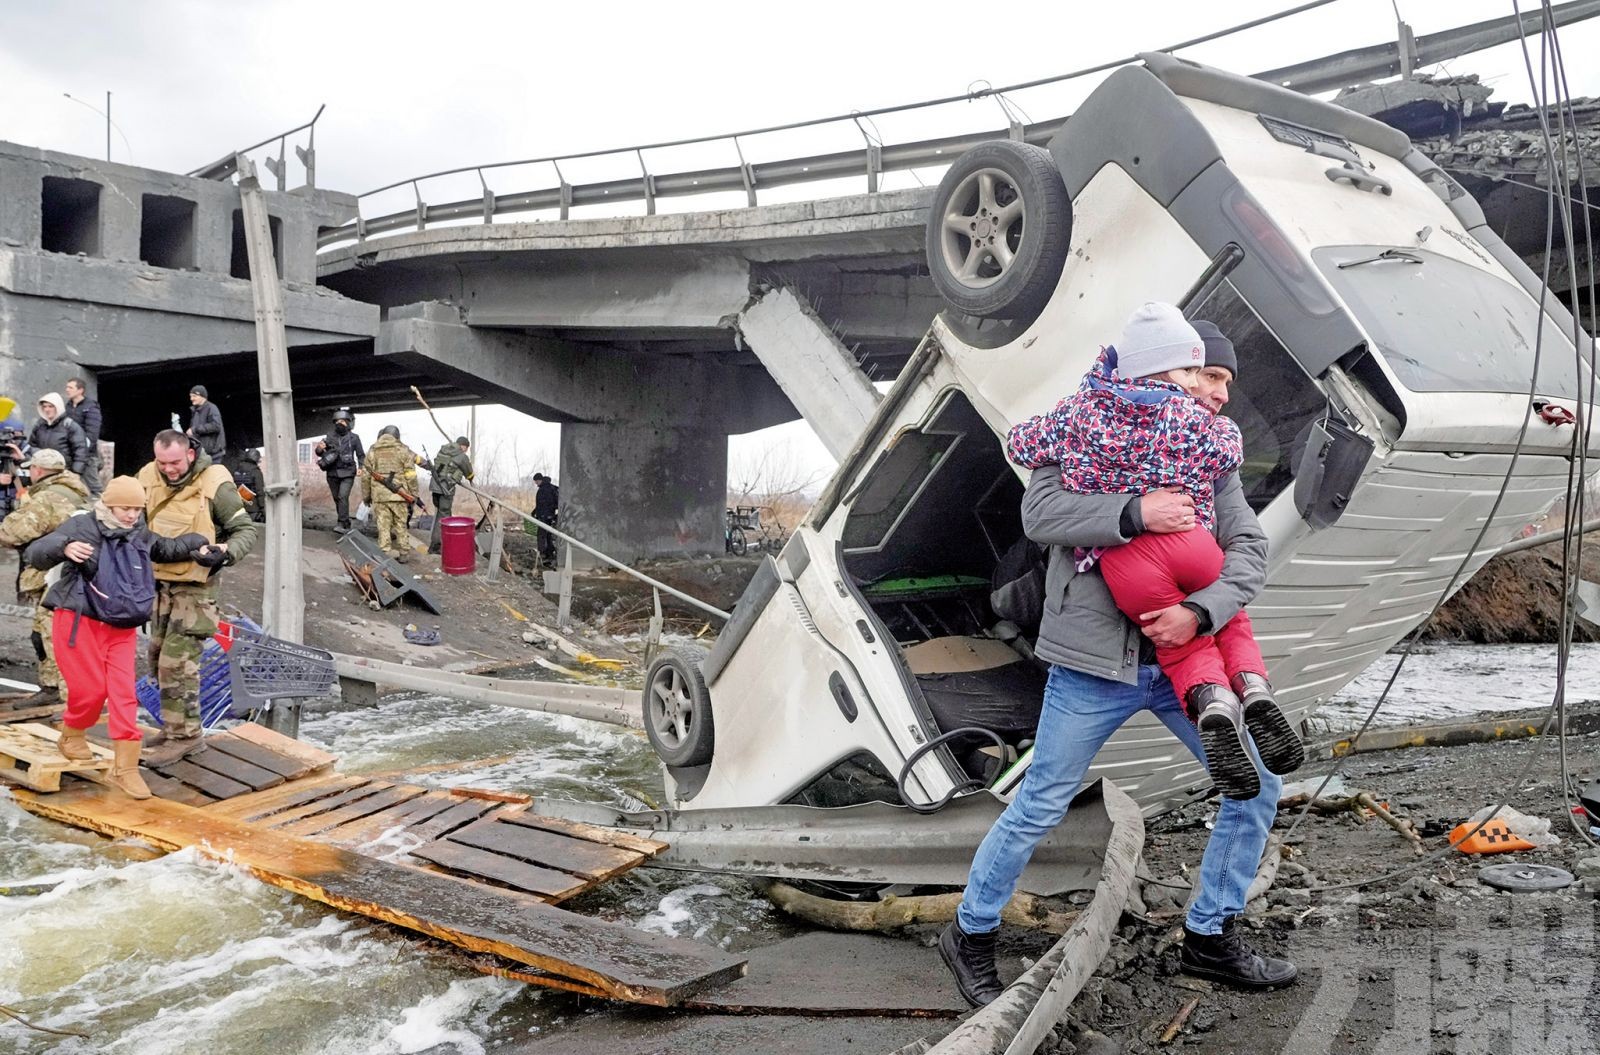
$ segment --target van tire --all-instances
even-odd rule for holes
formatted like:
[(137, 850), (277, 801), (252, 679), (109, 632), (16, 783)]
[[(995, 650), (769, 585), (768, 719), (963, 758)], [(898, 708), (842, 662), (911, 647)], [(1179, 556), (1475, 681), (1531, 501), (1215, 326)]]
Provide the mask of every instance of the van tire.
[(645, 729), (650, 743), (664, 764), (674, 769), (710, 763), (714, 746), (714, 727), (709, 693), (701, 669), (708, 652), (700, 646), (673, 646), (662, 650), (649, 667), (643, 692), (642, 706)]
[(978, 145), (960, 156), (947, 171), (935, 194), (924, 237), (931, 280), (946, 303), (964, 314), (980, 318), (1014, 319), (1037, 314), (1054, 293), (1071, 244), (1072, 203), (1051, 153), (1043, 148), (1004, 139)]

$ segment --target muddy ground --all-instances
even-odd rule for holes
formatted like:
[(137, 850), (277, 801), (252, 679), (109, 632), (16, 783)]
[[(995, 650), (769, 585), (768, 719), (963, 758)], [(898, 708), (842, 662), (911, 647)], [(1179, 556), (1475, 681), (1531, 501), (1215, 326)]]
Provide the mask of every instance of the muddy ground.
[[(1240, 992), (1179, 974), (1176, 949), (1185, 891), (1143, 883), (1141, 909), (1125, 913), (1110, 952), (1042, 1051), (1054, 1055), (1147, 1055), (1180, 1051), (1204, 1055), (1535, 1055), (1600, 1052), (1600, 1003), (1596, 1003), (1598, 902), (1581, 884), (1548, 893), (1500, 893), (1478, 881), (1479, 870), (1490, 864), (1545, 864), (1581, 873), (1600, 872), (1600, 856), (1575, 836), (1565, 822), (1554, 741), (1513, 741), (1448, 748), (1421, 748), (1357, 755), (1342, 767), (1344, 779), (1430, 832), (1447, 830), (1479, 808), (1506, 800), (1528, 815), (1550, 819), (1561, 842), (1554, 848), (1484, 857), (1451, 852), (1438, 859), (1419, 857), (1396, 831), (1374, 818), (1312, 812), (1295, 828), (1296, 810), (1281, 810), (1273, 831), (1288, 847), (1276, 884), (1250, 906), (1244, 925), (1249, 942), (1298, 964), (1298, 984), (1268, 993)], [(767, 1052), (807, 1055), (844, 1051), (885, 1052), (951, 1028), (948, 1021), (867, 1017), (733, 1016), (658, 1011), (576, 1000), (567, 1028), (501, 1049), (531, 1055), (654, 1055), (658, 1053)], [(1144, 877), (1181, 887), (1196, 870), (1216, 805), (1213, 799), (1148, 822)], [(1600, 734), (1569, 742), (1575, 778), (1600, 777)], [(1002, 957), (1037, 956), (1049, 941), (1006, 927)], [(1322, 759), (1289, 779), (1322, 778), (1333, 764)], [(935, 959), (927, 971), (929, 987), (953, 985)], [(1406, 867), (1408, 872), (1368, 887), (1340, 889)], [(905, 935), (930, 945), (938, 928), (923, 926)], [(1446, 847), (1444, 835), (1426, 836), (1430, 856)], [(1163, 1043), (1171, 1022), (1191, 1003), (1185, 1022)]]

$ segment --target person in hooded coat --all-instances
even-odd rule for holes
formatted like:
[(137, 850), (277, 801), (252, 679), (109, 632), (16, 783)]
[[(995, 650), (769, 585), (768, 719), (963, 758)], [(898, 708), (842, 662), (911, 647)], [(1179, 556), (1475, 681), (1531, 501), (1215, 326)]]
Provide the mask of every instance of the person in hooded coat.
[(89, 447), (88, 440), (81, 426), (66, 414), (66, 402), (59, 393), (50, 392), (40, 398), (38, 405), (40, 415), (32, 427), (29, 436), (29, 445), (36, 450), (47, 448), (55, 450), (62, 454), (68, 470), (75, 474), (81, 474), (87, 462)]

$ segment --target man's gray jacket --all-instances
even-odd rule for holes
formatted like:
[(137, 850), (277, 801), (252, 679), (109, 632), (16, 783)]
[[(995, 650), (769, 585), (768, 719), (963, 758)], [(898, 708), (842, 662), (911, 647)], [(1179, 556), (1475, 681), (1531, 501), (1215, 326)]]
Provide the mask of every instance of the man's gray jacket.
[[(1097, 567), (1085, 573), (1077, 572), (1073, 548), (1111, 547), (1125, 543), (1144, 531), (1139, 496), (1074, 494), (1063, 489), (1060, 466), (1046, 465), (1034, 470), (1022, 502), (1023, 527), (1028, 538), (1049, 548), (1043, 614), (1035, 654), (1048, 662), (1093, 675), (1132, 684), (1137, 683), (1141, 635), (1136, 626), (1117, 609)], [(1225, 556), (1219, 581), (1187, 597), (1187, 602), (1202, 608), (1208, 617), (1201, 625), (1213, 631), (1223, 626), (1255, 598), (1265, 584), (1268, 543), (1235, 472), (1218, 484), (1215, 495), (1216, 535)]]

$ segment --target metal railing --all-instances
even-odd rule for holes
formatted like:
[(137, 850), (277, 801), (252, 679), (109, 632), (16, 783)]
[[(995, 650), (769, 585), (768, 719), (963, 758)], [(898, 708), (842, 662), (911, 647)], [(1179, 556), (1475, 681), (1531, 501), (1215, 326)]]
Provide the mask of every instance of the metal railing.
[[(457, 487), (476, 496), (486, 510), (503, 509), (515, 514), (541, 531), (547, 531), (567, 544), (564, 553), (564, 566), (561, 572), (561, 591), (557, 622), (564, 626), (569, 616), (573, 584), (572, 552), (575, 548), (651, 587), (654, 609), (646, 637), (646, 666), (658, 645), (664, 623), (660, 595), (664, 593), (724, 622), (731, 618), (731, 614), (647, 575), (519, 509), (500, 498), (462, 481)], [(497, 519), (497, 536), (490, 570), (497, 570), (501, 552), (498, 535), (499, 528)]]
[[(404, 230), (424, 230), (434, 224), (475, 220), (488, 225), (503, 215), (549, 210), (566, 220), (574, 207), (644, 202), (646, 215), (655, 215), (657, 199), (743, 191), (747, 207), (758, 206), (761, 190), (847, 178), (864, 178), (867, 193), (878, 193), (884, 173), (942, 166), (975, 144), (1006, 138), (1037, 144), (1046, 143), (1067, 118), (1028, 122), (1007, 94), (1102, 73), (1140, 60), (1129, 56), (1050, 77), (1000, 87), (984, 86), (958, 95), (729, 133), (440, 170), (391, 183), (358, 196), (357, 219), (320, 234), (319, 250)], [(1416, 38), (1402, 21), (1396, 42), (1366, 47), (1256, 74), (1257, 78), (1305, 92), (1317, 92), (1412, 70), (1540, 31), (1544, 16), (1530, 11)], [(872, 121), (878, 116), (993, 98), (1005, 117), (1007, 127), (886, 145)], [(756, 136), (842, 125), (849, 122), (863, 141), (859, 149), (752, 163), (745, 158), (746, 141)], [(732, 164), (664, 173), (652, 171), (645, 152), (721, 143), (725, 145)], [(630, 157), (640, 169), (639, 176), (574, 184), (567, 180), (561, 164), (600, 158)], [(548, 164), (555, 181), (531, 190), (500, 194), (491, 189), (488, 175), (500, 169)], [(1166, 53), (1186, 49), (1330, 4), (1337, 0), (1315, 0), (1157, 50)], [(425, 182), (470, 174), (477, 177), (481, 195), (432, 205), (422, 194)], [(361, 204), (378, 195), (410, 186), (415, 203), (406, 209), (370, 217), (362, 215)], [(1600, 15), (1600, 0), (1571, 0), (1555, 6), (1553, 22), (1560, 25)]]
[(309, 133), (306, 146), (295, 145), (295, 154), (304, 166), (306, 187), (315, 187), (315, 126), (327, 106), (323, 103), (310, 121), (270, 137), (246, 148), (232, 152), (212, 163), (187, 173), (190, 177), (215, 180), (226, 180), (238, 171), (237, 159), (275, 142), (279, 151), (276, 157), (269, 156), (263, 159), (264, 166), (276, 177), (277, 190), (281, 192), (287, 190), (287, 146), (289, 138), (302, 131)]

